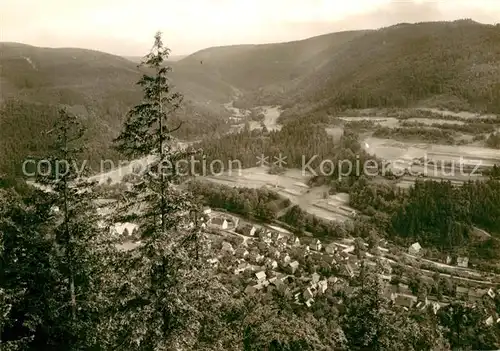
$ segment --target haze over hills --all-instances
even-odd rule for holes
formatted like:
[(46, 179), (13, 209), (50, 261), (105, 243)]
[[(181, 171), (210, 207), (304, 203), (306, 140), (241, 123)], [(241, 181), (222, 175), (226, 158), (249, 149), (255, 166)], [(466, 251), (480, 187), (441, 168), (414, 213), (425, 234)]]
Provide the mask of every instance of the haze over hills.
[(500, 49), (500, 26), (485, 25), (469, 20), (461, 20), (453, 22), (431, 22), (415, 24), (401, 24), (378, 30), (345, 32), (330, 34), (294, 42), (278, 44), (212, 48), (200, 51), (177, 63), (176, 69), (193, 72), (199, 66), (198, 62), (203, 59), (203, 69), (199, 68), (198, 81), (203, 84), (203, 75), (214, 74), (244, 92), (239, 106), (249, 106), (275, 104), (321, 106), (320, 108), (408, 106), (423, 104), (443, 107), (498, 112), (500, 72), (498, 68)]
[[(2, 143), (2, 150), (8, 150), (0, 159), (1, 170), (12, 170), (3, 163), (8, 160), (20, 170), (18, 166), (28, 154), (43, 154), (49, 142), (39, 133), (49, 129), (57, 115), (57, 106), (63, 106), (86, 119), (89, 129), (88, 141), (89, 157), (93, 160), (117, 156), (109, 148), (111, 141), (117, 134), (128, 110), (141, 99), (141, 92), (136, 84), (142, 73), (136, 64), (122, 57), (92, 50), (73, 48), (42, 48), (16, 43), (0, 43), (0, 66), (1, 100), (3, 105), (0, 111), (0, 139)], [(192, 138), (211, 133), (224, 128), (228, 112), (219, 104), (207, 105), (209, 98), (205, 97), (198, 91), (195, 97), (183, 88), (185, 103), (173, 118), (172, 124), (177, 124), (181, 119), (186, 122), (177, 137), (184, 138)]]
[[(358, 107), (422, 106), (466, 109), (500, 113), (500, 26), (484, 25), (467, 19), (453, 22), (433, 22), (414, 24), (401, 24), (378, 30), (339, 32), (286, 43), (216, 47), (205, 49), (171, 63), (173, 70), (171, 77), (177, 89), (185, 95), (185, 107), (176, 118), (188, 121), (180, 137), (191, 138), (225, 130), (228, 113), (222, 106), (237, 96), (236, 106), (253, 107), (263, 105), (283, 105), (286, 112), (307, 119), (305, 112)], [(11, 145), (4, 150), (15, 150), (20, 160), (31, 147), (20, 146), (11, 135), (23, 135), (31, 140), (35, 140), (31, 126), (41, 123), (36, 113), (37, 109), (43, 109), (48, 117), (53, 106), (63, 104), (90, 121), (90, 148), (104, 154), (118, 130), (128, 109), (140, 100), (140, 94), (136, 82), (142, 73), (137, 64), (129, 59), (92, 50), (40, 48), (16, 43), (0, 43), (0, 53), (2, 96), (4, 102), (15, 98), (23, 102), (9, 103), (9, 113), (4, 109), (1, 119), (0, 139)]]

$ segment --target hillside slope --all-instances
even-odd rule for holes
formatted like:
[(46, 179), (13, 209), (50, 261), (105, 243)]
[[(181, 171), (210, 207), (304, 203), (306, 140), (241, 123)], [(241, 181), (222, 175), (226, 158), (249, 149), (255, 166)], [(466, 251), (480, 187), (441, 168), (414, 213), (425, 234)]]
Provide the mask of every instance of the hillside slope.
[(303, 40), (283, 43), (254, 45), (240, 45), (208, 48), (197, 52), (181, 60), (173, 65), (175, 72), (185, 80), (198, 82), (200, 86), (210, 87), (216, 90), (223, 90), (230, 87), (247, 94), (257, 90), (284, 91), (304, 77), (330, 61), (332, 54), (344, 44), (366, 32), (356, 31), (327, 34)]
[(290, 105), (304, 105), (319, 104), (319, 109), (350, 107), (356, 108), (418, 105), (475, 110), (500, 113), (500, 26), (485, 25), (466, 20), (451, 22), (441, 22), (398, 25), (369, 32), (352, 40), (342, 47), (328, 63), (301, 82), (290, 99)]
[[(468, 20), (452, 22), (402, 24), (376, 30), (333, 33), (294, 42), (256, 45), (239, 45), (204, 49), (171, 64), (173, 68), (171, 77), (176, 89), (185, 95), (185, 106), (174, 119), (187, 121), (178, 137), (194, 138), (227, 130), (228, 113), (222, 105), (238, 96), (234, 106), (283, 105), (286, 114), (302, 117), (308, 112), (337, 110), (349, 107), (354, 108), (400, 106), (444, 107), (450, 109), (464, 109), (500, 113), (500, 26), (484, 25)], [(9, 136), (18, 133), (8, 129), (16, 126), (16, 121), (9, 120), (23, 111), (29, 111), (24, 123), (30, 123), (36, 116), (36, 106), (44, 106), (42, 115), (49, 116), (53, 106), (62, 104), (87, 119), (90, 129), (89, 147), (101, 152), (108, 149), (111, 140), (118, 132), (127, 110), (140, 100), (141, 95), (135, 83), (142, 73), (135, 63), (128, 59), (92, 50), (39, 48), (15, 43), (0, 43), (0, 67), (1, 101), (15, 98), (21, 101), (7, 108), (17, 113), (0, 112), (0, 139), (9, 140), (15, 146), (15, 141)]]
[[(45, 148), (48, 141), (39, 134), (55, 120), (58, 106), (65, 106), (72, 112), (84, 118), (89, 129), (87, 138), (88, 142), (89, 155), (94, 164), (103, 158), (118, 156), (109, 150), (112, 139), (117, 136), (127, 111), (141, 99), (142, 94), (136, 83), (144, 72), (136, 64), (125, 58), (92, 50), (68, 48), (57, 49), (36, 47), (17, 43), (0, 43), (0, 137), (3, 153), (0, 157), (0, 173), (20, 172), (22, 159), (36, 150), (39, 155)], [(176, 86), (186, 97), (184, 106), (174, 117), (172, 124), (182, 120), (186, 123), (176, 136), (183, 138), (197, 137), (225, 129), (225, 111), (221, 104), (230, 100), (230, 95), (219, 97), (220, 103), (207, 103), (214, 95), (203, 95), (203, 89), (197, 91), (195, 96), (184, 88)], [(28, 141), (19, 143), (20, 138)]]
[(236, 105), (240, 107), (275, 104), (298, 108), (329, 109), (399, 106), (419, 106), (494, 112), (500, 112), (500, 26), (486, 25), (469, 20), (459, 20), (452, 22), (432, 22), (412, 24), (400, 24), (377, 30), (343, 32), (328, 34), (303, 40), (284, 43), (256, 45), (241, 45), (209, 48), (193, 54), (174, 64), (181, 81), (186, 80), (197, 89), (198, 94), (210, 89), (214, 100), (220, 94), (226, 96), (231, 88), (241, 93)]

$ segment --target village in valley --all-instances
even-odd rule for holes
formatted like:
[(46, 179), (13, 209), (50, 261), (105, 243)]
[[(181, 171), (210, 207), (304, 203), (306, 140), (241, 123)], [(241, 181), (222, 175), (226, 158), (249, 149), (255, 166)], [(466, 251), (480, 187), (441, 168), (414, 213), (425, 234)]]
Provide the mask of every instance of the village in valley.
[[(395, 305), (407, 310), (414, 309), (422, 310), (427, 309), (436, 314), (439, 309), (457, 299), (473, 306), (482, 299), (493, 299), (499, 293), (498, 286), (499, 281), (481, 276), (479, 272), (468, 268), (468, 257), (447, 258), (447, 263), (431, 262), (420, 257), (423, 249), (418, 242), (408, 248), (407, 252), (398, 252), (399, 257), (394, 256), (396, 248), (381, 239), (375, 248), (359, 239), (346, 239), (330, 242), (323, 242), (319, 239), (307, 236), (297, 236), (280, 226), (260, 223), (254, 223), (227, 212), (214, 210), (206, 206), (204, 210), (206, 221), (203, 226), (210, 242), (210, 249), (213, 255), (208, 262), (220, 275), (231, 280), (233, 287), (239, 289), (239, 293), (250, 295), (269, 292), (276, 289), (288, 296), (297, 304), (312, 308), (317, 298), (324, 297), (335, 304), (342, 305), (343, 298), (358, 288), (355, 281), (364, 267), (375, 267), (384, 286), (384, 295)], [(487, 325), (500, 322), (499, 317), (493, 309), (488, 319), (484, 321)], [(441, 286), (444, 276), (449, 286), (443, 290)], [(414, 286), (420, 284), (426, 286)]]

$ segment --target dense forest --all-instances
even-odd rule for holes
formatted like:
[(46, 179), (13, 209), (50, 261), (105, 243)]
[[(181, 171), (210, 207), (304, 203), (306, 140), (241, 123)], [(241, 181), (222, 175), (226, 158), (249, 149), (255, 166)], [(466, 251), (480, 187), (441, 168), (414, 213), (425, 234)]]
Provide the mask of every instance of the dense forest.
[(225, 186), (199, 181), (191, 181), (187, 188), (196, 195), (201, 196), (204, 203), (212, 207), (226, 210), (233, 213), (239, 214), (250, 219), (256, 219), (265, 222), (270, 222), (277, 217), (279, 211), (290, 206), (290, 201), (283, 198), (275, 192), (264, 189), (232, 188)]
[[(334, 62), (324, 67), (301, 84), (302, 90), (310, 92), (297, 94), (298, 102), (291, 102), (290, 105), (318, 103), (320, 109), (334, 108), (403, 107), (410, 107), (418, 103), (430, 103), (437, 107), (453, 110), (477, 110), (496, 113), (500, 112), (500, 90), (498, 66), (499, 49), (496, 43), (500, 42), (500, 30), (498, 26), (485, 25), (469, 20), (461, 20), (452, 22), (444, 22), (409, 24), (402, 24), (367, 33), (352, 40), (349, 46), (336, 57)], [(464, 54), (464, 50), (472, 54)]]
[[(417, 181), (408, 192), (388, 185), (374, 184), (369, 184), (366, 180), (362, 179), (350, 189), (350, 205), (373, 217), (371, 223), (380, 233), (386, 233), (390, 239), (405, 245), (418, 241), (423, 245), (430, 247), (435, 247), (446, 252), (470, 250), (474, 256), (492, 259), (499, 257), (500, 217), (500, 182), (494, 179), (484, 182), (469, 182), (460, 187), (452, 186), (451, 182), (423, 181)], [(473, 235), (474, 227), (486, 230), (492, 235), (485, 244), (477, 246)], [(483, 249), (489, 246), (488, 253)]]
[[(41, 191), (22, 182), (0, 177), (0, 257), (2, 264), (0, 284), (0, 346), (2, 350), (261, 350), (409, 350), (494, 349), (500, 347), (500, 335), (496, 326), (487, 326), (483, 323), (492, 312), (500, 309), (500, 296), (480, 302), (474, 307), (457, 303), (441, 309), (437, 315), (427, 310), (407, 311), (392, 304), (384, 294), (379, 275), (384, 269), (382, 264), (374, 268), (363, 266), (359, 275), (350, 279), (351, 292), (331, 289), (319, 298), (312, 309), (294, 303), (292, 291), (284, 287), (253, 296), (243, 295), (231, 279), (206, 264), (212, 253), (199, 220), (202, 205), (191, 192), (177, 188), (178, 176), (161, 172), (161, 163), (179, 158), (179, 153), (166, 146), (174, 140), (168, 127), (172, 117), (167, 107), (177, 109), (181, 96), (172, 90), (168, 82), (168, 70), (161, 65), (169, 55), (158, 33), (152, 51), (145, 59), (153, 74), (138, 80), (144, 91), (143, 100), (130, 110), (114, 143), (117, 152), (124, 157), (157, 156), (147, 171), (122, 192), (110, 221), (101, 223), (95, 201), (103, 188), (78, 177), (73, 169), (64, 169), (63, 174), (50, 173), (36, 180), (52, 191)], [(195, 193), (202, 194), (215, 204), (257, 219), (270, 220), (276, 211), (286, 210), (284, 218), (306, 230), (328, 233), (315, 218), (302, 220), (303, 213), (270, 191), (216, 188), (193, 184)], [(64, 106), (59, 106), (52, 119), (39, 128), (51, 128), (53, 136), (39, 155), (52, 163), (80, 159), (85, 143), (85, 120), (76, 116)], [(359, 148), (354, 135), (346, 134), (337, 146), (321, 133), (319, 142), (312, 137), (306, 124), (292, 124), (284, 132), (269, 134), (272, 143), (262, 142), (259, 152), (269, 147), (288, 146), (291, 162), (297, 163), (301, 152), (332, 154), (321, 143), (344, 150), (352, 156)], [(463, 191), (471, 206), (460, 209), (466, 217), (465, 225), (476, 224), (498, 234), (498, 182), (470, 184)], [(408, 194), (387, 194), (380, 200), (375, 190), (369, 203), (379, 209), (378, 201), (395, 214), (393, 227), (414, 215), (398, 212), (397, 208), (416, 206), (431, 200), (445, 212), (455, 210), (451, 201), (434, 198), (434, 193), (454, 198), (453, 188), (424, 183)], [(120, 249), (116, 237), (110, 235), (110, 227), (115, 221), (133, 221), (140, 224), (140, 244), (129, 250)], [(243, 148), (232, 155), (229, 150), (237, 145), (214, 141), (210, 155), (225, 153), (226, 157), (237, 157)], [(246, 147), (257, 143), (248, 131), (228, 138), (247, 142)], [(356, 191), (362, 192), (369, 188), (355, 177), (360, 184)], [(415, 221), (414, 234), (421, 228), (430, 228)], [(431, 214), (422, 210), (415, 213), (422, 218)], [(405, 197), (398, 207), (389, 202)], [(327, 271), (318, 269), (326, 277)]]
[(417, 127), (403, 127), (393, 128), (377, 126), (373, 134), (374, 137), (387, 138), (404, 141), (409, 140), (423, 140), (430, 143), (447, 144), (455, 144), (454, 133), (448, 130), (436, 129)]

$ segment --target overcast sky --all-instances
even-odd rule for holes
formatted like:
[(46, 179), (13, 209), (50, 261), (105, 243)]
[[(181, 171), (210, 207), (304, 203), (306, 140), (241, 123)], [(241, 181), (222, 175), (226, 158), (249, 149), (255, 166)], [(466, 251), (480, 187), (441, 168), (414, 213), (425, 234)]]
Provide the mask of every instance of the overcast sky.
[(49, 47), (79, 47), (99, 50), (121, 55), (142, 56), (149, 50), (154, 33), (158, 30), (164, 31), (164, 41), (172, 50), (172, 55), (183, 55), (211, 46), (253, 43), (265, 43), (296, 40), (330, 32), (357, 29), (377, 28), (403, 22), (449, 20), (468, 18), (484, 23), (500, 23), (500, 0), (451, 0), (429, 1), (353, 0), (0, 0), (0, 41), (10, 41)]

